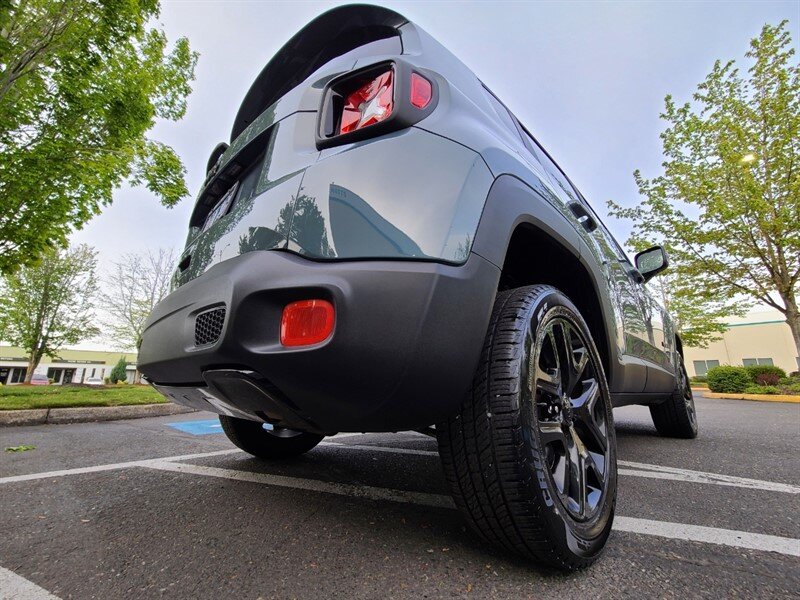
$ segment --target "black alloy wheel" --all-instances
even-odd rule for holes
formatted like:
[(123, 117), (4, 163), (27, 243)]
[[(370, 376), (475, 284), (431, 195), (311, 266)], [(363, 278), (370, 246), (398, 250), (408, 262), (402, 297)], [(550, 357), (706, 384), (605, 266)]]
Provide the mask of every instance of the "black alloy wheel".
[(542, 445), (545, 449), (547, 465), (561, 501), (565, 508), (575, 519), (584, 521), (592, 517), (600, 506), (605, 487), (609, 457), (608, 425), (600, 396), (600, 386), (581, 331), (564, 318), (554, 318), (538, 334), (532, 360), (532, 367), (536, 413), (534, 417)]

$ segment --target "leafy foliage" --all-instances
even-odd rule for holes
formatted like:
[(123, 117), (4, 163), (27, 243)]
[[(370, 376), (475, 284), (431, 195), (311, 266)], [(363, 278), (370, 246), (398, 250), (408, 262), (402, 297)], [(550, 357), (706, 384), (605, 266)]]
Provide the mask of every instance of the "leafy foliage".
[(781, 389), (774, 385), (751, 385), (745, 388), (744, 393), (751, 394), (758, 394), (773, 395), (781, 393)]
[(127, 364), (124, 356), (120, 356), (119, 360), (112, 369), (109, 376), (110, 383), (116, 383), (122, 381), (126, 381), (127, 377), (126, 368)]
[(709, 389), (713, 392), (724, 393), (740, 393), (753, 383), (751, 378), (746, 368), (739, 366), (719, 366), (709, 369), (707, 376), (707, 381)]
[(21, 268), (16, 274), (6, 276), (0, 287), (0, 321), (5, 324), (3, 339), (26, 350), (29, 360), (26, 382), (29, 383), (35, 369), (44, 355), (56, 359), (59, 349), (69, 344), (75, 344), (98, 333), (97, 328), (92, 325), (94, 300), (97, 293), (96, 262), (96, 252), (87, 246), (83, 245), (67, 250), (47, 250), (38, 265)]
[(747, 370), (752, 380), (759, 385), (777, 385), (781, 379), (785, 378), (786, 374), (784, 370), (777, 366), (769, 365), (750, 365), (745, 367)]
[[(610, 201), (611, 214), (635, 221), (629, 244), (641, 248), (647, 240), (662, 239), (672, 259), (674, 278), (671, 292), (677, 301), (672, 308), (689, 332), (706, 316), (710, 322), (744, 310), (746, 303), (762, 302), (784, 313), (800, 353), (800, 315), (797, 296), (800, 266), (800, 71), (785, 21), (776, 26), (765, 25), (757, 39), (752, 40), (746, 56), (753, 62), (745, 76), (732, 61), (715, 63), (712, 71), (698, 87), (691, 103), (679, 104), (667, 95), (662, 116), (669, 126), (661, 135), (664, 157), (663, 174), (648, 180), (637, 170), (634, 175), (644, 201), (638, 207), (624, 208)], [(700, 341), (709, 341), (716, 333), (698, 330)]]
[[(709, 342), (719, 337), (727, 328), (724, 319), (734, 314), (739, 314), (743, 312), (740, 307), (730, 306), (726, 299), (696, 286), (691, 280), (671, 268), (651, 280), (647, 284), (651, 292), (674, 318), (676, 328), (679, 332), (684, 347), (706, 347)], [(637, 247), (641, 246), (650, 245), (640, 243)]]
[(112, 200), (112, 191), (125, 181), (145, 186), (167, 206), (172, 206), (187, 194), (182, 163), (171, 148), (145, 136), (157, 119), (179, 120), (184, 114), (197, 57), (183, 37), (170, 50), (164, 33), (146, 24), (159, 14), (159, 0), (0, 0), (0, 272), (10, 273), (21, 264), (32, 264), (48, 248), (65, 245), (70, 232), (81, 227)]

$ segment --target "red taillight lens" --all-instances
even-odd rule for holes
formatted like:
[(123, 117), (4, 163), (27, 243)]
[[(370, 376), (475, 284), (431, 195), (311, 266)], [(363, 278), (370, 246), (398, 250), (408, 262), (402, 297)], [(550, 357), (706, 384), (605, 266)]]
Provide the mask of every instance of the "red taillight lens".
[(356, 90), (346, 96), (340, 123), (340, 134), (346, 133), (367, 127), (385, 120), (391, 115), (393, 108), (393, 71), (389, 70), (363, 84)]
[(284, 308), (281, 321), (280, 336), (281, 344), (285, 346), (300, 346), (316, 344), (326, 340), (332, 334), (335, 318), (334, 306), (326, 300), (315, 299), (292, 302)]
[(412, 73), (411, 78), (410, 101), (412, 105), (420, 109), (424, 109), (430, 102), (432, 98), (432, 83), (417, 73)]

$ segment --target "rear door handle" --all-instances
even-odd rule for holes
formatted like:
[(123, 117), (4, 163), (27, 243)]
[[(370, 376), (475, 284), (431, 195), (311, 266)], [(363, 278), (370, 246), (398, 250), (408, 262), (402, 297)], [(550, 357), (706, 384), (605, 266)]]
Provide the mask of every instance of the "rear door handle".
[(589, 211), (582, 203), (575, 201), (568, 203), (569, 208), (583, 228), (588, 232), (594, 231), (597, 227), (597, 223)]

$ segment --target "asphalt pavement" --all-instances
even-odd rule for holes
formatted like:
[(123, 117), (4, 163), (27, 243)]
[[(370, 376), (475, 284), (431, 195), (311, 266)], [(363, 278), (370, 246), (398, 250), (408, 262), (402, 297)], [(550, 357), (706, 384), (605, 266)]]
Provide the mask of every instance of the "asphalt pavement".
[(697, 399), (702, 434), (693, 441), (658, 438), (645, 407), (629, 407), (615, 411), (620, 467), (617, 519), (604, 556), (589, 570), (569, 575), (551, 572), (484, 545), (469, 532), (449, 499), (433, 440), (418, 433), (344, 435), (331, 438), (306, 455), (289, 461), (263, 463), (233, 448), (208, 412), (103, 423), (0, 428), (0, 449), (32, 444), (33, 451), (0, 453), (0, 598), (488, 598), (797, 597), (800, 586), (800, 405)]

